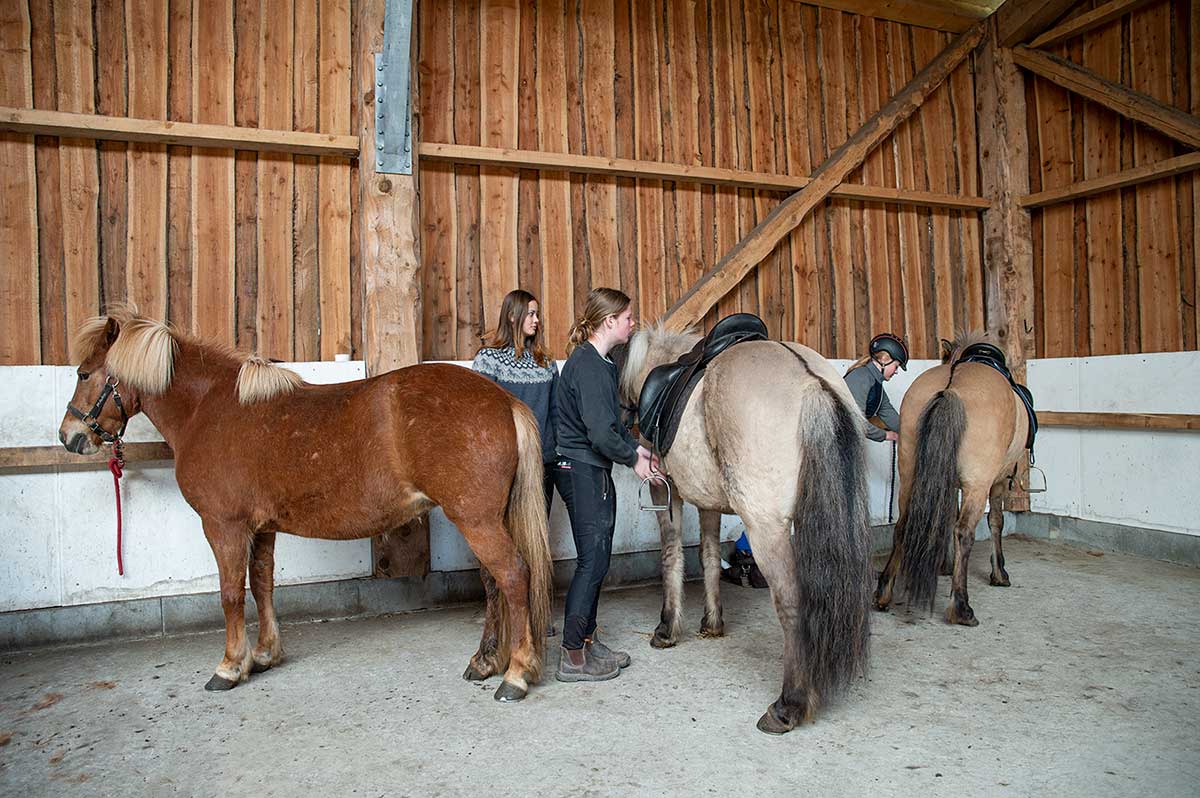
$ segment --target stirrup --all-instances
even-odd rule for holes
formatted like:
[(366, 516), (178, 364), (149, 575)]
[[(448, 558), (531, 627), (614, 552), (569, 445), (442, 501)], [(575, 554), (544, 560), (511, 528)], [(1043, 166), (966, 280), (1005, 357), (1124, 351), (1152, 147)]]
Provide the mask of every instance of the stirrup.
[[(1044, 471), (1038, 467), (1030, 464), (1027, 480), (1027, 485), (1023, 487), (1026, 493), (1033, 494), (1046, 492), (1048, 484)], [(1040, 486), (1036, 486), (1033, 477), (1034, 471), (1040, 475)]]
[[(670, 482), (664, 478), (652, 476), (647, 478), (642, 481), (638, 491), (638, 509), (643, 512), (649, 512), (670, 511), (672, 502), (672, 494)], [(651, 482), (656, 479), (661, 479), (666, 486), (668, 493), (666, 504), (662, 505), (654, 505), (651, 493), (648, 504), (645, 498), (645, 490)]]

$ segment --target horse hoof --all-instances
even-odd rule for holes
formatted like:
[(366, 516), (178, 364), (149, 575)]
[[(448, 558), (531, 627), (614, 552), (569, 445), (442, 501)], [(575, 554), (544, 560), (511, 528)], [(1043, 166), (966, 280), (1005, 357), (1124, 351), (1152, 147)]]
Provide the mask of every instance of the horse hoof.
[(225, 691), (230, 690), (237, 686), (238, 682), (234, 680), (227, 679), (215, 673), (205, 685), (205, 690), (210, 691)]
[(664, 637), (660, 637), (657, 633), (651, 637), (650, 644), (653, 648), (660, 649), (672, 648), (676, 645), (676, 641)]
[(951, 624), (972, 627), (978, 626), (979, 622), (975, 617), (972, 611), (961, 615), (948, 610), (946, 614), (946, 621)]
[(998, 579), (994, 574), (990, 576), (990, 583), (992, 586), (1007, 587), (1012, 586), (1006, 573)]
[(700, 638), (710, 639), (715, 638), (719, 638), (724, 636), (724, 631), (723, 626), (713, 627), (704, 627), (702, 626), (698, 634)]
[(881, 612), (885, 612), (889, 609), (890, 601), (882, 601), (877, 599), (873, 602), (873, 606), (875, 610)]
[(268, 670), (272, 667), (272, 663), (269, 661), (265, 663), (261, 663), (256, 660), (253, 660), (251, 665), (250, 672), (253, 674), (261, 673)]
[(475, 667), (474, 663), (470, 663), (463, 674), (463, 679), (472, 682), (481, 682), (488, 678), (489, 674), (483, 672)]
[(494, 700), (501, 702), (514, 702), (519, 701), (525, 698), (527, 694), (527, 690), (516, 686), (508, 682), (502, 682), (494, 694)]
[(765, 733), (778, 736), (785, 734), (795, 728), (782, 720), (773, 713), (773, 704), (760, 718), (757, 723), (757, 729)]

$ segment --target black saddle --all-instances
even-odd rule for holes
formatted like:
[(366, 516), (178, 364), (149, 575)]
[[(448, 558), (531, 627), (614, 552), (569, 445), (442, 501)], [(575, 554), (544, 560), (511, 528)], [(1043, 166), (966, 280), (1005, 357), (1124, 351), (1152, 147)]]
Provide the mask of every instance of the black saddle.
[(996, 370), (1006, 379), (1025, 407), (1029, 421), (1029, 429), (1027, 437), (1026, 448), (1032, 451), (1038, 427), (1037, 417), (1034, 409), (1032, 393), (1026, 386), (1015, 382), (1006, 364), (1006, 358), (1002, 349), (988, 342), (979, 342), (966, 348), (951, 369), (964, 362), (972, 362), (984, 364)]
[(720, 354), (736, 344), (752, 340), (766, 340), (769, 334), (762, 320), (753, 314), (739, 313), (721, 319), (706, 336), (676, 362), (658, 366), (649, 373), (641, 391), (638, 404), (638, 425), (641, 435), (652, 444), (653, 449), (661, 456), (665, 455), (672, 445), (682, 413), (693, 389), (700, 379), (707, 364)]

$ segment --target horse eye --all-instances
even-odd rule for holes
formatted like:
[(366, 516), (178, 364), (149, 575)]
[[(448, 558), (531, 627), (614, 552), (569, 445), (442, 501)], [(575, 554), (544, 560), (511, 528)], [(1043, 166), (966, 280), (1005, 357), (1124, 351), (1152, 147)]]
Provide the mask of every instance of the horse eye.
[(87, 381), (91, 373), (88, 372), (81, 371), (77, 373), (79, 380), (83, 381)]

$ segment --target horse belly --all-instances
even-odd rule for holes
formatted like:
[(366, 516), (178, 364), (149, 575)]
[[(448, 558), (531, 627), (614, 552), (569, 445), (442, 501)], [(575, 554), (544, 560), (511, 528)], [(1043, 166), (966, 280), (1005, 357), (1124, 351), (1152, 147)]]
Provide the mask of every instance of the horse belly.
[(704, 411), (704, 380), (702, 379), (690, 398), (682, 416), (672, 448), (666, 458), (665, 466), (683, 500), (702, 509), (730, 513), (729, 500), (722, 475), (707, 439)]

